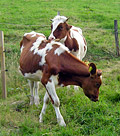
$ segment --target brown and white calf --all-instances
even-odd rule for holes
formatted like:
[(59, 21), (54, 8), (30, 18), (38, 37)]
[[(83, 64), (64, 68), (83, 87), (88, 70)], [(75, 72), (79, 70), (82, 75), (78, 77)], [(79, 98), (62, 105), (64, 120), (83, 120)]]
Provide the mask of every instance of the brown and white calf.
[(60, 41), (58, 41), (65, 45), (69, 49), (71, 53), (77, 57), (78, 59), (82, 60), (85, 56), (87, 50), (87, 46), (86, 41), (82, 33), (82, 30), (81, 29), (77, 27), (71, 26), (65, 22), (69, 19), (64, 16), (63, 16), (58, 15), (54, 17), (51, 21), (52, 21), (51, 28), (51, 33), (49, 37), (49, 39), (60, 39)]
[[(22, 53), (23, 49), (26, 50), (28, 49), (26, 48), (30, 47), (26, 45), (30, 43), (28, 42), (32, 42), (33, 44), (33, 48), (31, 48), (31, 51), (38, 47), (39, 47), (40, 43), (42, 40), (46, 40), (46, 39), (45, 35), (41, 34), (42, 33), (37, 33), (33, 31), (29, 33), (25, 33), (23, 39), (20, 44), (21, 54), (21, 59), (23, 55), (24, 57), (24, 61), (26, 61), (25, 58), (26, 57), (28, 57), (28, 53), (27, 56), (24, 55), (26, 54), (24, 50), (24, 53)], [(39, 90), (39, 82), (38, 82), (35, 80), (29, 80), (28, 78), (28, 82), (30, 87), (30, 95), (31, 93), (30, 100), (30, 105), (33, 105), (34, 102), (37, 107), (39, 103), (38, 88)], [(32, 62), (32, 58), (31, 58), (32, 56), (31, 55), (29, 56)], [(29, 65), (28, 64), (26, 68), (29, 69), (27, 67), (29, 67)]]
[(41, 82), (44, 86), (46, 88), (46, 92), (44, 98), (43, 107), (39, 117), (39, 121), (42, 122), (43, 120), (43, 116), (45, 113), (49, 99), (50, 99), (52, 103), (56, 113), (58, 123), (62, 126), (66, 126), (66, 125), (62, 116), (59, 109), (60, 103), (58, 96), (57, 97), (55, 86), (57, 85), (61, 86), (74, 85), (80, 86), (83, 90), (85, 94), (90, 100), (94, 101), (98, 101), (99, 93), (99, 89), (101, 85), (101, 74), (102, 74), (101, 70), (97, 70), (95, 64), (90, 62), (89, 66), (85, 64), (85, 63), (81, 61), (69, 52), (68, 48), (66, 47), (62, 44), (58, 42), (46, 40), (45, 41), (43, 35), (39, 34), (39, 36), (36, 32), (36, 34), (26, 33), (28, 34), (25, 34), (20, 44), (21, 46), (20, 66), (20, 70), (24, 77), (30, 80), (31, 81), (41, 81)]

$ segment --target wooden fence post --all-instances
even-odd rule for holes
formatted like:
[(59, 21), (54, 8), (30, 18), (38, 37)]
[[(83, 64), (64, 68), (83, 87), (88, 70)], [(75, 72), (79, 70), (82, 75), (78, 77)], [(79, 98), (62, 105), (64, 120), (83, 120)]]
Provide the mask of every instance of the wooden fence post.
[(1, 73), (2, 87), (2, 98), (6, 99), (5, 98), (7, 97), (6, 84), (6, 80), (5, 67), (5, 58), (4, 45), (4, 36), (3, 31), (0, 31), (0, 50), (1, 64)]
[(116, 49), (117, 55), (119, 56), (120, 55), (119, 50), (119, 46), (118, 33), (118, 29), (117, 20), (114, 20), (114, 24), (115, 36)]

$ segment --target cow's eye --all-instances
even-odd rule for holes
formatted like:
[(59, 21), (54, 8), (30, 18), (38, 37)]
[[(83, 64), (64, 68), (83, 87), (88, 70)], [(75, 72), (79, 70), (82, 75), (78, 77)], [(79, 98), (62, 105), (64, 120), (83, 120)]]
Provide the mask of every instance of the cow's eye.
[(98, 83), (96, 83), (96, 87), (99, 88), (100, 86), (100, 84)]
[(59, 26), (58, 29), (60, 31), (64, 28), (61, 26)]

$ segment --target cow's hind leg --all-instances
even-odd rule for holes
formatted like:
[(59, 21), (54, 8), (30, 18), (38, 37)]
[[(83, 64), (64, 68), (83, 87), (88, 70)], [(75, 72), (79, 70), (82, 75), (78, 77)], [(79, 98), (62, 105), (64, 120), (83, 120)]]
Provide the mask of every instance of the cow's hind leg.
[[(79, 87), (75, 85), (74, 84), (74, 89), (75, 91), (79, 90)], [(69, 90), (71, 86), (69, 84), (67, 87), (68, 91)]]
[(43, 115), (45, 114), (48, 102), (49, 102), (49, 96), (47, 92), (46, 91), (43, 102), (43, 106), (39, 117), (39, 122), (43, 122)]
[(34, 85), (34, 81), (28, 80), (28, 81), (30, 88), (30, 105), (33, 105), (34, 101), (34, 96), (33, 91)]
[(37, 107), (39, 104), (39, 97), (38, 93), (39, 83), (36, 81), (34, 81), (34, 89), (35, 93), (34, 94), (34, 102)]

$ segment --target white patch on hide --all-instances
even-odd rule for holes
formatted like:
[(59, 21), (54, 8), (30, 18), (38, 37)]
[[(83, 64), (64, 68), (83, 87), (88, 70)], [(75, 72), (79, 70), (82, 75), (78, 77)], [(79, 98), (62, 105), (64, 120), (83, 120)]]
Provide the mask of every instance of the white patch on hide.
[(24, 48), (23, 44), (21, 48), (20, 47), (21, 52), (21, 54)]
[(53, 48), (51, 43), (48, 43), (45, 48), (41, 49), (37, 51), (37, 54), (42, 57), (40, 62), (39, 63), (40, 66), (44, 65), (45, 61), (46, 63), (45, 58), (46, 54), (47, 56), (46, 51), (49, 51)]
[(24, 77), (30, 80), (36, 81), (40, 81), (42, 77), (42, 71), (38, 70), (34, 73), (26, 73), (25, 72)]
[(57, 42), (54, 43), (60, 45), (54, 52), (55, 56), (57, 54), (59, 56), (66, 51), (69, 52), (70, 52), (68, 48), (61, 43)]
[(71, 30), (76, 31), (74, 30), (78, 31), (78, 33), (82, 35), (82, 29), (81, 29), (78, 27), (72, 26)]
[(30, 37), (35, 37), (37, 35), (45, 37), (45, 35), (41, 33), (38, 33), (34, 31), (33, 31), (29, 33), (25, 33), (24, 36), (31, 34), (32, 36)]
[(42, 37), (38, 37), (36, 41), (37, 42), (34, 42), (32, 47), (31, 47), (30, 51), (33, 51), (34, 49), (34, 54), (36, 54), (38, 50), (38, 48), (42, 42), (42, 41), (46, 39), (47, 38), (45, 38), (41, 36)]
[(67, 50), (64, 50), (64, 49), (60, 47), (56, 49), (54, 53), (55, 54), (57, 54), (59, 56)]
[[(79, 46), (79, 50), (77, 54), (75, 52), (76, 55), (75, 56), (81, 60), (84, 58), (87, 50), (87, 46), (85, 44), (82, 33), (82, 30), (79, 28), (72, 26), (72, 28), (70, 30), (70, 35), (71, 37), (76, 39)], [(86, 50), (84, 50), (84, 45), (86, 48)], [(74, 54), (73, 51), (72, 54)], [(78, 31), (75, 31), (76, 30)]]

